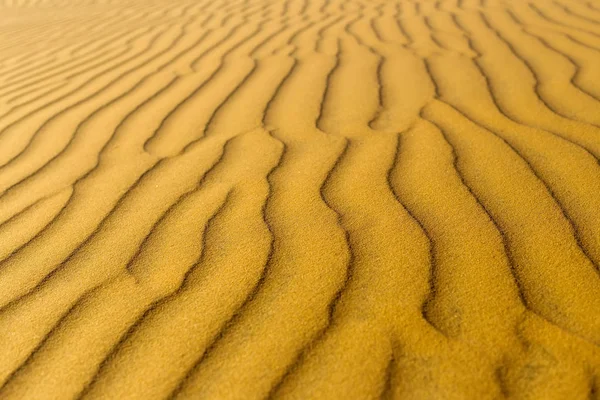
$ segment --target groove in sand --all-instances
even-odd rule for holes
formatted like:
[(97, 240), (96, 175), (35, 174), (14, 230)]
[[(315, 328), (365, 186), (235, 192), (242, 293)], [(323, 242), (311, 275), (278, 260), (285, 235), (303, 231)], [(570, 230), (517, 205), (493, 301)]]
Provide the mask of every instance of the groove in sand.
[(216, 1), (0, 0), (0, 399), (45, 398), (216, 398), (449, 398), (598, 398), (600, 373), (600, 119), (600, 4), (592, 0), (220, 0)]

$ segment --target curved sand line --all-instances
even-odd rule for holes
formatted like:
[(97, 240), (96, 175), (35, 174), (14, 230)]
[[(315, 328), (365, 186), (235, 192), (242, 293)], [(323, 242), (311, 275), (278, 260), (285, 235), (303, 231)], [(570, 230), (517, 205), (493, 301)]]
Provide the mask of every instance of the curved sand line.
[(172, 0), (0, 0), (0, 399), (259, 399), (266, 398), (321, 399), (493, 399), (596, 399), (600, 392), (600, 17), (600, 2), (579, 0)]

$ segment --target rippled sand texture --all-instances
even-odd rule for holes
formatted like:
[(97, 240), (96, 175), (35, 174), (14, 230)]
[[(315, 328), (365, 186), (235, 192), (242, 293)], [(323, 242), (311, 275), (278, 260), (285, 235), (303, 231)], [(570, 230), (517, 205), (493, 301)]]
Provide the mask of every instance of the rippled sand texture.
[(1, 0), (0, 15), (0, 399), (265, 399), (364, 399), (381, 397), (407, 399), (600, 399), (600, 1), (590, 0)]

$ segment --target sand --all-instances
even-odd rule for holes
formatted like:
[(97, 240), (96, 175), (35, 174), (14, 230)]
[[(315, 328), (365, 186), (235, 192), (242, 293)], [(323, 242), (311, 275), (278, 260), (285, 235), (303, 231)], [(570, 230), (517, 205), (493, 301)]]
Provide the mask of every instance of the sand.
[(0, 0), (0, 399), (600, 399), (600, 1), (589, 0)]

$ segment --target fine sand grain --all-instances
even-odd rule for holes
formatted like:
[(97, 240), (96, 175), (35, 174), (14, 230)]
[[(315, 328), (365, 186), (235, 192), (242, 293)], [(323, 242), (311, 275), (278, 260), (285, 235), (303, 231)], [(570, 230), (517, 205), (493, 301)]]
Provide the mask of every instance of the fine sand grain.
[(373, 399), (600, 399), (600, 0), (0, 0), (0, 399)]

